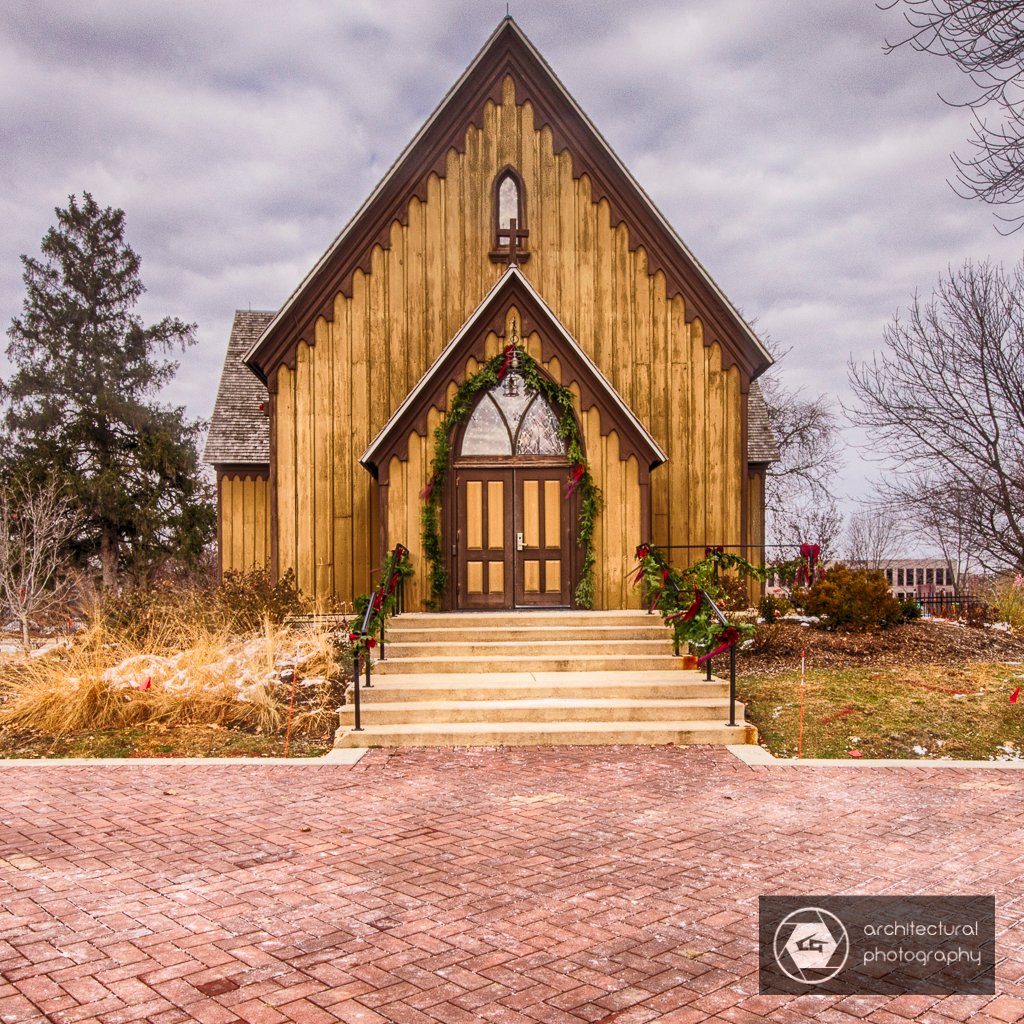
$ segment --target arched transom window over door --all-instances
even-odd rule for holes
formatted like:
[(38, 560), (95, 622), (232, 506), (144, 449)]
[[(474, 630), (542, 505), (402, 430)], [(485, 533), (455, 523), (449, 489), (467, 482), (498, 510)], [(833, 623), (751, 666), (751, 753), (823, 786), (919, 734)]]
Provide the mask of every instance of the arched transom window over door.
[(540, 394), (527, 390), (520, 374), (510, 370), (502, 382), (484, 394), (478, 402), (465, 428), (460, 451), (461, 456), (511, 456), (515, 455), (564, 456), (566, 452), (564, 441), (559, 434), (559, 422), (552, 409)]
[(573, 573), (572, 504), (563, 493), (567, 463), (566, 444), (559, 432), (559, 419), (541, 394), (528, 390), (521, 374), (512, 369), (499, 384), (480, 395), (462, 433), (454, 463), (455, 545), (456, 608), (569, 607)]

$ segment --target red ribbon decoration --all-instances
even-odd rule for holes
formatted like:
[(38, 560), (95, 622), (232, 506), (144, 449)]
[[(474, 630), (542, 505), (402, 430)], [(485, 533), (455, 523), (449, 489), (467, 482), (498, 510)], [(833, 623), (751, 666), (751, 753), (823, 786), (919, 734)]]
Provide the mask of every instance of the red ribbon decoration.
[(643, 559), (649, 556), (650, 552), (650, 547), (646, 544), (641, 544), (636, 548), (635, 557), (639, 560)]
[(727, 627), (719, 636), (716, 641), (719, 645), (713, 650), (698, 658), (698, 665), (702, 665), (707, 661), (712, 658), (734, 646), (740, 638), (740, 634), (738, 630), (733, 627)]
[(720, 545), (719, 546), (705, 547), (705, 557), (709, 557), (713, 554), (724, 554), (724, 546)]
[(429, 501), (432, 495), (436, 481), (436, 477), (432, 477), (430, 480), (420, 493), (420, 497), (422, 500)]
[(703, 600), (703, 596), (699, 588), (695, 588), (695, 599), (689, 608), (685, 612), (679, 611), (665, 618), (667, 622), (684, 622), (692, 620), (698, 612), (701, 606)]
[(820, 555), (820, 546), (816, 544), (810, 544), (805, 542), (800, 545), (800, 554), (806, 563), (798, 569), (796, 575), (796, 582), (803, 585), (813, 585), (815, 576), (815, 571)]
[(586, 471), (585, 465), (577, 464), (573, 470), (571, 479), (567, 484), (564, 491), (564, 500), (570, 498), (579, 485)]
[(502, 381), (504, 376), (511, 365), (515, 351), (515, 346), (511, 343), (504, 348), (504, 360), (501, 367), (498, 372), (497, 377), (498, 382)]

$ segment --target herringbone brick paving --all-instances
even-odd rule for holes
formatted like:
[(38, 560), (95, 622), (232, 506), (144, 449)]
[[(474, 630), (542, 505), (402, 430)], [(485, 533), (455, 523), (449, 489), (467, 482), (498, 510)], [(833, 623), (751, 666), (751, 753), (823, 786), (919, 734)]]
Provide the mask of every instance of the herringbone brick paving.
[[(557, 748), (373, 751), (356, 766), (184, 765), (13, 767), (0, 770), (0, 1018), (5, 1022), (276, 1024), (280, 1022), (573, 1024), (801, 1021), (948, 1024), (955, 1021), (1010, 1022), (1024, 1019), (1024, 848), (1017, 774), (1006, 770), (748, 767), (721, 748)], [(999, 966), (997, 997), (766, 997), (756, 993), (756, 908), (762, 893), (997, 893)]]

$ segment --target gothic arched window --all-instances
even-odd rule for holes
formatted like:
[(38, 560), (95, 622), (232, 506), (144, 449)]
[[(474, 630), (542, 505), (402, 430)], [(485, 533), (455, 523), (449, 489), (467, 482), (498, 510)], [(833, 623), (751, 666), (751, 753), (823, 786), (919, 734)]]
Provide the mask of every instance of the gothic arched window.
[(492, 260), (524, 262), (529, 257), (525, 247), (527, 238), (525, 194), (522, 181), (514, 169), (507, 166), (495, 179), (493, 199), (493, 243)]
[(534, 455), (559, 456), (565, 454), (565, 444), (559, 433), (559, 421), (554, 412), (540, 394), (526, 390), (521, 375), (511, 369), (502, 382), (482, 395), (468, 421), (462, 439), (460, 450), (461, 456), (491, 456)]

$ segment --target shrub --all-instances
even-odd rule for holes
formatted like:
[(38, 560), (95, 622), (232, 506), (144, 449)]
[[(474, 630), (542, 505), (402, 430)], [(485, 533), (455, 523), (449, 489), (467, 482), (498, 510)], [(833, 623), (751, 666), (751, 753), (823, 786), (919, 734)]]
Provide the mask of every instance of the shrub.
[(118, 640), (153, 645), (177, 629), (187, 632), (196, 628), (244, 635), (260, 632), (265, 622), (280, 624), (291, 615), (303, 614), (313, 609), (298, 589), (294, 572), (290, 569), (274, 584), (267, 569), (254, 569), (246, 572), (228, 571), (220, 583), (203, 585), (171, 579), (161, 579), (147, 586), (128, 589), (103, 601), (99, 619), (105, 630)]
[(291, 615), (304, 613), (312, 610), (298, 588), (294, 570), (290, 569), (274, 584), (268, 569), (253, 569), (247, 572), (229, 571), (224, 574), (222, 582), (215, 592), (220, 615), (229, 629), (238, 632), (256, 632), (265, 619), (278, 625)]
[(993, 582), (986, 596), (992, 606), (997, 619), (1008, 624), (1015, 629), (1024, 629), (1024, 575), (1018, 573), (999, 578)]
[(774, 624), (778, 616), (786, 614), (791, 610), (791, 605), (786, 599), (780, 596), (767, 594), (761, 600), (759, 607), (759, 612), (760, 616), (766, 624)]
[(820, 617), (824, 628), (858, 631), (885, 628), (905, 621), (904, 608), (890, 593), (887, 581), (879, 570), (853, 569), (839, 563), (832, 566), (823, 577), (801, 595), (803, 608), (807, 614)]
[(903, 621), (913, 621), (921, 618), (922, 612), (921, 606), (915, 599), (904, 599), (900, 604), (902, 611)]

